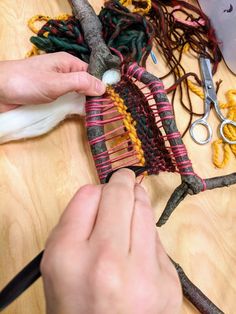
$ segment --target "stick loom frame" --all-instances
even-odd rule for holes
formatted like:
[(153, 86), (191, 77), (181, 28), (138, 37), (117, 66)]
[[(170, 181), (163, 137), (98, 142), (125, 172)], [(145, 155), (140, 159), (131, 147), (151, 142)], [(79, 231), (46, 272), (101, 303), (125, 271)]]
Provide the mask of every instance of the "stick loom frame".
[[(84, 33), (85, 38), (91, 51), (88, 72), (101, 80), (103, 74), (107, 69), (114, 68), (120, 68), (121, 64), (120, 59), (109, 50), (102, 37), (102, 31), (101, 24), (93, 9), (87, 0), (69, 0), (75, 16), (81, 23)], [(182, 183), (176, 188), (169, 200), (157, 224), (158, 227), (162, 226), (168, 219), (171, 214), (181, 201), (189, 194), (196, 194), (202, 191), (231, 185), (236, 183), (236, 173), (225, 176), (202, 180), (194, 171), (187, 154), (175, 158), (180, 162), (187, 162), (188, 167), (186, 167), (185, 172), (181, 174), (181, 179)], [(215, 305), (190, 281), (179, 264), (178, 264), (170, 258), (179, 275), (185, 297), (202, 313), (224, 313)], [(133, 76), (145, 84), (149, 84), (154, 81), (158, 82), (162, 84), (161, 80), (149, 73), (143, 67), (140, 73), (140, 67), (136, 64), (130, 64)], [(166, 135), (179, 133), (175, 120), (166, 117), (173, 115), (173, 109), (161, 112), (159, 116), (163, 117), (163, 125)], [(93, 126), (87, 128), (88, 140), (90, 141), (105, 134), (103, 126)], [(26, 271), (33, 266), (34, 273), (34, 277), (33, 281), (26, 285), (25, 289), (41, 275), (38, 268), (43, 252), (36, 257), (37, 265), (33, 264), (34, 260), (27, 265), (23, 270)], [(92, 154), (102, 153), (107, 152), (107, 148), (105, 142), (100, 142), (91, 146)], [(164, 101), (168, 103), (168, 99), (165, 93), (154, 93), (158, 90), (151, 86), (150, 90), (153, 92), (156, 103)], [(179, 136), (168, 138), (172, 148), (184, 145), (180, 133)], [(86, 118), (95, 121), (102, 118), (100, 110), (93, 110), (89, 114)], [(96, 100), (96, 97), (87, 97), (87, 101)], [(109, 155), (103, 157), (103, 161), (109, 160)], [(3, 295), (1, 290), (0, 297), (2, 301)], [(112, 173), (112, 168), (108, 166), (109, 169)], [(14, 300), (12, 299), (8, 304)], [(0, 304), (0, 310), (2, 309)]]
[[(181, 201), (185, 198), (187, 194), (198, 194), (203, 188), (203, 182), (197, 175), (191, 176), (187, 176), (181, 176), (182, 182), (180, 186), (173, 193), (161, 217), (157, 223), (157, 226), (164, 224), (167, 220), (169, 216)], [(214, 304), (202, 293), (195, 293), (200, 291), (188, 278), (180, 266), (176, 262), (172, 261), (179, 275), (185, 297), (189, 299), (199, 310), (205, 310), (201, 313), (224, 313)], [(88, 7), (89, 12), (93, 14), (93, 24), (100, 24), (95, 12), (90, 10), (91, 7), (86, 0), (71, 0), (74, 16), (81, 21), (83, 29), (85, 30), (87, 25), (85, 19), (83, 20), (86, 9)], [(223, 177), (207, 179), (205, 189), (219, 187), (236, 183), (236, 172), (227, 177)], [(88, 64), (96, 66), (96, 60), (94, 60), (94, 55), (93, 51), (96, 51), (97, 42), (95, 42), (89, 37), (87, 38), (85, 33), (85, 38), (91, 50), (90, 63)], [(179, 132), (178, 131), (175, 121), (167, 119), (164, 125), (166, 134), (170, 134), (171, 130)], [(148, 83), (152, 80), (160, 80), (151, 74), (144, 71), (141, 79), (143, 83)], [(180, 139), (172, 139), (172, 146), (183, 144), (181, 137)], [(87, 131), (89, 141), (94, 138), (89, 128)], [(98, 152), (96, 148), (92, 146), (92, 153), (95, 154)], [(104, 129), (100, 129), (99, 136), (104, 134)], [(99, 72), (94, 69), (90, 72), (91, 74)], [(103, 73), (98, 73), (98, 78), (101, 78)], [(193, 171), (191, 165), (189, 170)], [(103, 147), (103, 152), (107, 150)], [(95, 37), (97, 36), (97, 31), (96, 30)], [(163, 113), (163, 115), (171, 113)], [(118, 67), (119, 63), (115, 66)], [(97, 29), (101, 29), (99, 26)], [(103, 56), (102, 59), (104, 61)]]

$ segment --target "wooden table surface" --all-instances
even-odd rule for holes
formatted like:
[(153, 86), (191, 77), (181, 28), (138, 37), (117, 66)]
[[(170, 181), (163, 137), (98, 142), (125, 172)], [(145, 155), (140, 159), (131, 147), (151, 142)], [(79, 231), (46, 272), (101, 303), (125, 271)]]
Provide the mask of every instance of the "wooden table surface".
[[(0, 152), (0, 288), (43, 248), (50, 231), (57, 221), (61, 213), (76, 190), (84, 184), (98, 182), (86, 138), (86, 134), (83, 118), (66, 121), (49, 134), (40, 138), (1, 145)], [(160, 235), (168, 254), (181, 264), (187, 274), (200, 289), (205, 293), (227, 314), (235, 314), (236, 290), (236, 210), (235, 199), (236, 185), (228, 188), (202, 193), (196, 196), (187, 197), (180, 205), (167, 224), (160, 229)], [(26, 52), (31, 46), (28, 39), (32, 35), (26, 25), (29, 18), (36, 14), (55, 16), (63, 12), (69, 13), (70, 9), (67, 0), (1, 0), (0, 5), (0, 60), (24, 58)], [(172, 191), (180, 183), (180, 178), (177, 174), (163, 173), (158, 176), (149, 177), (143, 181), (149, 193), (155, 212), (156, 218), (159, 217)], [(233, 156), (230, 165), (224, 170), (215, 169), (211, 160), (211, 145), (197, 146), (188, 135), (184, 139), (196, 172), (203, 177), (209, 177), (231, 173), (236, 170), (235, 160)], [(9, 314), (44, 314), (44, 303), (41, 279), (7, 309), (4, 313)], [(232, 75), (222, 62), (215, 79), (222, 78), (223, 82), (219, 98), (223, 99), (224, 91), (235, 87), (236, 77)], [(182, 110), (180, 105), (176, 102), (177, 121), (181, 131), (189, 116)], [(159, 76), (167, 71), (165, 67), (161, 62), (155, 66), (150, 60), (147, 69)], [(196, 313), (193, 307), (185, 301), (182, 313)], [(91, 2), (98, 13), (103, 1), (92, 0)], [(212, 112), (210, 121), (214, 126), (215, 135), (218, 121)], [(202, 109), (202, 103), (199, 98), (194, 99), (195, 108)], [(195, 61), (189, 57), (185, 61), (192, 66)]]

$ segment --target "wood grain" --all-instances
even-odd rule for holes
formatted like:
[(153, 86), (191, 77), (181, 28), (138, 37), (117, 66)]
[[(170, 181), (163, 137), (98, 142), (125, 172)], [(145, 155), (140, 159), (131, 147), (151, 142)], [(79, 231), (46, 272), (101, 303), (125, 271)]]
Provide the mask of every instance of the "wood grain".
[[(86, 138), (86, 133), (83, 119), (67, 120), (49, 134), (41, 138), (2, 145), (0, 147), (0, 288), (44, 247), (46, 239), (69, 200), (78, 188), (87, 183), (98, 182)], [(196, 196), (189, 197), (180, 205), (167, 224), (159, 230), (160, 236), (167, 251), (176, 261), (180, 263), (191, 279), (227, 314), (235, 314), (236, 278), (236, 248), (235, 244), (236, 234), (236, 210), (235, 199), (236, 185), (229, 188), (202, 193)], [(0, 5), (0, 60), (23, 58), (30, 47), (29, 38), (31, 34), (26, 25), (29, 18), (37, 13), (53, 16), (63, 12), (71, 12), (67, 0), (14, 0), (1, 0)], [(196, 146), (187, 134), (185, 141), (196, 172), (203, 177), (208, 177), (230, 173), (236, 170), (235, 161), (233, 157), (229, 166), (224, 170), (215, 169), (211, 161), (211, 145)], [(158, 218), (169, 196), (180, 180), (177, 174), (162, 173), (158, 176), (145, 179), (144, 183), (150, 195), (157, 219)], [(5, 314), (44, 314), (44, 300), (41, 280), (40, 280), (6, 310)], [(219, 98), (223, 100), (223, 91), (236, 87), (236, 79), (222, 63), (215, 79), (222, 78), (223, 82)], [(178, 123), (182, 131), (187, 121), (188, 117), (177, 102), (175, 109)], [(149, 61), (148, 70), (159, 76), (167, 71), (160, 58), (157, 66)], [(196, 313), (192, 306), (184, 302), (182, 314)], [(194, 103), (196, 110), (202, 111), (202, 102), (196, 97)], [(218, 121), (212, 112), (210, 121), (214, 127), (215, 135)], [(103, 2), (94, 0), (90, 1), (98, 12)], [(194, 59), (189, 56), (184, 59), (187, 65), (193, 66)]]

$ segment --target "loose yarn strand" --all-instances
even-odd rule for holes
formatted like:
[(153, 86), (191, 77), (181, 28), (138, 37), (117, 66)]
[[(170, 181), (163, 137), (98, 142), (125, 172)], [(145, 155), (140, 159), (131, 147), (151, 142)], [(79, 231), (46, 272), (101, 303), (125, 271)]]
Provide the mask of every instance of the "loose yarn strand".
[(144, 15), (147, 15), (151, 9), (152, 5), (152, 4), (151, 0), (135, 0), (137, 1), (129, 0), (120, 0), (121, 5), (122, 5), (129, 9), (132, 13), (136, 13)]

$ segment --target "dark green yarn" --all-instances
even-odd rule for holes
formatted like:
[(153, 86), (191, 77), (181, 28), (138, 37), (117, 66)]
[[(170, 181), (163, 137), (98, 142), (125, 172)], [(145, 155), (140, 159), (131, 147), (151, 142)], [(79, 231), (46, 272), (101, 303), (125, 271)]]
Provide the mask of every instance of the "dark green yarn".
[[(104, 40), (109, 47), (114, 48), (121, 52), (121, 53), (127, 61), (135, 61), (140, 64), (145, 65), (146, 60), (151, 51), (154, 34), (153, 28), (146, 18), (138, 14), (130, 13), (128, 9), (120, 5), (119, 1), (111, 1), (105, 3), (105, 7), (101, 11), (98, 17), (102, 23)], [(40, 30), (36, 36), (31, 37), (31, 42), (38, 48), (48, 53), (52, 52), (65, 51), (80, 58), (86, 62), (89, 62), (90, 51), (88, 46), (84, 40), (83, 31), (79, 21), (74, 17), (70, 17), (69, 19), (64, 21), (58, 20), (49, 20)]]
[(154, 37), (154, 30), (152, 26), (146, 19), (144, 16), (137, 14), (130, 13), (128, 9), (121, 5), (118, 0), (106, 2), (105, 7), (100, 11), (99, 18), (103, 26), (103, 33), (104, 39), (108, 46), (116, 49), (121, 52), (124, 56), (128, 57), (133, 61), (145, 65), (146, 60), (151, 51), (152, 47), (152, 40)]
[[(70, 17), (69, 19), (64, 21), (60, 20), (50, 20), (42, 27), (38, 33), (38, 36), (32, 36), (30, 39), (33, 44), (38, 48), (48, 53), (62, 51), (64, 51), (76, 56), (86, 62), (90, 61), (89, 60), (90, 50), (87, 44), (85, 43), (81, 26), (77, 19)], [(44, 34), (48, 32), (48, 37)]]

